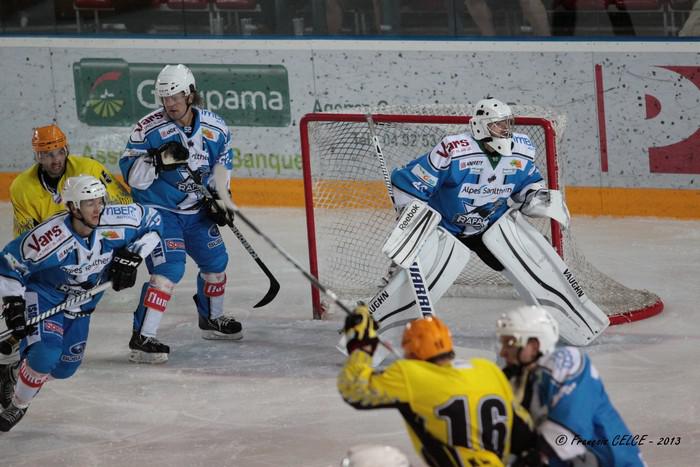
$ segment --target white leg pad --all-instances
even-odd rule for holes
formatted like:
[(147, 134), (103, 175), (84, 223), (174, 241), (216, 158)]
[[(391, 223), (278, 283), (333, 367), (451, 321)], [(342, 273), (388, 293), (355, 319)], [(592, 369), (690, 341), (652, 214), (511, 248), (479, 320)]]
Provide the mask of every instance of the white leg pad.
[(505, 274), (511, 281), (523, 300), (530, 304), (536, 304), (547, 307), (559, 324), (561, 338), (571, 344), (580, 346), (589, 344), (607, 328), (609, 321), (607, 316), (584, 292), (565, 263), (542, 235), (524, 219), (519, 211), (511, 209), (489, 228), (483, 237), (484, 244), (506, 269)]
[[(368, 308), (379, 324), (379, 332), (381, 339), (389, 341), (398, 351), (405, 324), (415, 319), (423, 316), (420, 306), (416, 304), (415, 292), (408, 275), (408, 270), (398, 269), (396, 274), (391, 277), (388, 284), (368, 302)], [(444, 229), (439, 226), (426, 240), (418, 257), (431, 300), (435, 304), (453, 283), (468, 262), (470, 255), (470, 250)], [(375, 354), (375, 363), (379, 362), (389, 353), (380, 345)], [(337, 347), (344, 352), (345, 346), (344, 336)]]

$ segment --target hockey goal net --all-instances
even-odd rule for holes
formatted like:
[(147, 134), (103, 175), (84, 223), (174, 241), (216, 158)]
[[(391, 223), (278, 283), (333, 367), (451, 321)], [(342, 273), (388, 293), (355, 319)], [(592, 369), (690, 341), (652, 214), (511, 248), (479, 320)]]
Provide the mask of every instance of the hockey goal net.
[[(314, 113), (305, 115), (300, 122), (302, 156), (310, 267), (311, 273), (343, 300), (367, 300), (375, 294), (390, 266), (390, 260), (381, 253), (381, 246), (395, 225), (395, 215), (370, 135), (366, 116), (371, 113), (389, 172), (426, 153), (446, 135), (463, 132), (468, 129), (468, 110), (460, 106), (399, 106), (364, 109), (359, 113)], [(586, 292), (608, 314), (612, 325), (645, 318), (660, 313), (664, 305), (658, 296), (648, 291), (631, 289), (617, 282), (592, 266), (576, 248), (571, 229), (562, 232), (555, 221), (529, 218), (530, 222), (551, 241)], [(512, 106), (515, 116), (516, 132), (527, 134), (537, 148), (536, 162), (550, 189), (564, 189), (563, 176), (557, 160), (557, 138), (561, 138), (566, 124), (566, 117), (536, 106)], [(516, 292), (504, 277), (481, 262), (476, 254), (472, 254), (467, 266), (446, 295), (472, 297), (517, 297)], [(315, 288), (311, 290), (314, 318), (323, 318), (328, 308)]]

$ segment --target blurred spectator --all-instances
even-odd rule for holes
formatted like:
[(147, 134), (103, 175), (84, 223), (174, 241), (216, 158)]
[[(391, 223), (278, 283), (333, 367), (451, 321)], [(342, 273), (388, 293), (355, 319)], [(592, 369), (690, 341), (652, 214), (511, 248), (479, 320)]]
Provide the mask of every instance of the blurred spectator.
[[(328, 34), (333, 35), (342, 34), (343, 20), (346, 10), (354, 10), (360, 14), (366, 11), (371, 7), (372, 13), (372, 22), (373, 28), (368, 31), (376, 34), (380, 32), (381, 13), (380, 0), (326, 0), (325, 5)], [(352, 33), (357, 33), (358, 24), (355, 24)], [(365, 32), (360, 29), (359, 33)]]
[(690, 14), (688, 18), (681, 29), (678, 34), (680, 36), (700, 36), (700, 0), (696, 0), (694, 4)]
[[(488, 0), (465, 0), (465, 5), (474, 22), (482, 35), (487, 36), (492, 36), (496, 35), (497, 25), (494, 21), (494, 11), (496, 6), (499, 5), (500, 1)], [(551, 36), (547, 13), (541, 0), (518, 0), (523, 16), (532, 28), (534, 34), (538, 36)], [(516, 30), (515, 35), (519, 35)]]
[[(593, 12), (599, 15), (607, 14), (614, 35), (636, 35), (635, 29), (629, 12), (625, 9), (611, 9), (607, 8), (598, 10), (592, 10), (582, 7), (578, 4), (578, 0), (554, 0), (552, 4), (552, 29), (554, 35), (565, 36), (572, 36), (576, 35), (577, 19), (580, 15), (580, 11), (591, 13)], [(605, 26), (600, 23), (600, 16), (588, 18), (593, 20), (591, 25), (595, 30), (594, 34), (608, 34), (605, 30)]]

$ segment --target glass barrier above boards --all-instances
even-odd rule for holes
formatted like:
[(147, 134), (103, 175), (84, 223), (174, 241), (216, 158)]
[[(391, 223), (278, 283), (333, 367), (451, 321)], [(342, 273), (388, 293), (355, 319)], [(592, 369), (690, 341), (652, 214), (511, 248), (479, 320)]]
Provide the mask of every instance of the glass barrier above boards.
[(463, 37), (526, 38), (571, 37), (581, 38), (642, 37), (700, 37), (700, 0), (1, 0), (0, 5), (0, 35), (116, 35), (177, 37), (188, 36), (271, 36), (348, 37), (459, 38)]

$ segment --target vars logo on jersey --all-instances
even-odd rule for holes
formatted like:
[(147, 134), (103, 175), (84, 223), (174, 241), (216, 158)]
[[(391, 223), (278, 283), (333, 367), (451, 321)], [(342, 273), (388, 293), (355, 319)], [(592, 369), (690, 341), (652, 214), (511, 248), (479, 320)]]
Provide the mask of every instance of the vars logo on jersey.
[(49, 224), (35, 230), (22, 241), (22, 256), (27, 259), (33, 261), (40, 261), (51, 253), (68, 238), (70, 234), (59, 223), (52, 226)]

